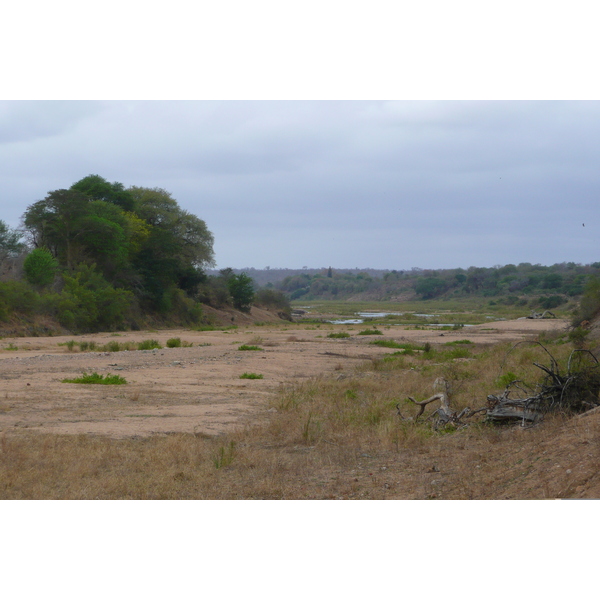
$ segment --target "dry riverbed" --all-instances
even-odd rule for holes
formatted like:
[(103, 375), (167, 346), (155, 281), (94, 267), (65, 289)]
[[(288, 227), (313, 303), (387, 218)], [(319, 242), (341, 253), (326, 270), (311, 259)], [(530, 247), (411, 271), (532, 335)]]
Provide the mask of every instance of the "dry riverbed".
[[(93, 434), (121, 438), (176, 432), (215, 435), (268, 416), (269, 401), (286, 382), (318, 375), (339, 375), (361, 362), (391, 351), (368, 343), (382, 337), (399, 341), (440, 343), (466, 338), (479, 344), (526, 339), (544, 331), (567, 328), (565, 320), (517, 320), (496, 322), (455, 331), (418, 330), (395, 327), (382, 329), (384, 336), (357, 336), (362, 327), (309, 326), (299, 323), (249, 326), (235, 330), (202, 332), (177, 330), (57, 337), (5, 338), (0, 341), (0, 430), (7, 433), (22, 430), (61, 434)], [(69, 340), (95, 342), (99, 347), (112, 341), (137, 343), (149, 339), (157, 339), (164, 349), (112, 352), (88, 352), (70, 351), (64, 344)], [(79, 377), (83, 372), (120, 375), (126, 379), (127, 385), (89, 385), (62, 383), (62, 379)], [(166, 340), (178, 337), (192, 347), (166, 348)], [(333, 331), (347, 331), (352, 337), (345, 339), (333, 339), (326, 336)], [(261, 351), (239, 351), (241, 344), (260, 346)], [(243, 373), (262, 374), (262, 379), (239, 379)]]

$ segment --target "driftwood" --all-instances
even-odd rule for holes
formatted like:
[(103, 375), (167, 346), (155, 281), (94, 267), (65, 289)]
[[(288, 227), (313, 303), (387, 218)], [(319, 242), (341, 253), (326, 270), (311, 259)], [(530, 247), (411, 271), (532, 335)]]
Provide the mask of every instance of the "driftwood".
[[(546, 374), (533, 391), (519, 381), (511, 382), (500, 396), (488, 395), (487, 419), (491, 421), (521, 420), (535, 423), (543, 418), (545, 414), (553, 412), (563, 412), (567, 414), (583, 413), (600, 405), (600, 363), (591, 351), (583, 349), (576, 349), (571, 352), (567, 363), (566, 372), (561, 372), (558, 363), (541, 343), (535, 342), (543, 348), (550, 358), (550, 366), (532, 363)], [(518, 388), (526, 397), (510, 398), (511, 388)]]
[(423, 414), (427, 405), (438, 400), (440, 401), (440, 407), (428, 416), (426, 420), (431, 420), (435, 429), (446, 426), (453, 426), (459, 428), (467, 425), (462, 421), (480, 412), (486, 411), (486, 408), (479, 409), (474, 411), (467, 407), (459, 412), (452, 408), (450, 404), (450, 395), (451, 389), (449, 383), (443, 378), (437, 378), (434, 383), (434, 391), (441, 390), (426, 400), (418, 401), (411, 397), (407, 397), (410, 401), (419, 407), (419, 411), (415, 417), (409, 418), (405, 418), (401, 413), (399, 404), (396, 405), (398, 415), (404, 420), (410, 420), (417, 421)]
[[(465, 421), (476, 414), (483, 413), (486, 421), (498, 424), (510, 422), (519, 422), (522, 426), (535, 424), (543, 419), (547, 413), (560, 412), (567, 414), (580, 414), (600, 407), (600, 363), (590, 350), (576, 349), (572, 351), (567, 362), (566, 371), (561, 371), (556, 360), (540, 342), (536, 342), (548, 355), (550, 359), (549, 366), (537, 363), (532, 363), (545, 373), (541, 381), (533, 390), (521, 381), (512, 381), (500, 395), (487, 395), (487, 406), (474, 410), (468, 407), (459, 412), (452, 408), (450, 400), (450, 389), (447, 381), (442, 378), (435, 379), (434, 390), (438, 392), (424, 401), (417, 401), (411, 397), (407, 399), (419, 407), (418, 413), (413, 418), (407, 418), (402, 415), (399, 403), (396, 407), (400, 419), (417, 421), (424, 413), (426, 406), (436, 401), (440, 401), (440, 407), (428, 416), (425, 420), (432, 420), (434, 428), (449, 425), (459, 428), (468, 425)], [(519, 397), (510, 397), (516, 391)]]
[[(539, 313), (534, 311), (533, 310), (530, 316), (526, 317), (528, 319), (538, 319), (553, 318), (557, 318), (555, 314), (546, 309), (543, 313)], [(551, 316), (546, 316), (549, 315)]]

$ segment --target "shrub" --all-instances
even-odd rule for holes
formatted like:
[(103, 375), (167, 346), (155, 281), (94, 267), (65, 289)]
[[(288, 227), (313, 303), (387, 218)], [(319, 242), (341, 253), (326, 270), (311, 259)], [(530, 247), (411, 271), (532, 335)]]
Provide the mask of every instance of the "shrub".
[(591, 277), (587, 284), (583, 295), (581, 299), (578, 311), (572, 322), (573, 327), (579, 326), (584, 321), (590, 321), (600, 313), (600, 277)]
[(13, 281), (7, 282), (0, 282), (0, 320), (7, 320), (12, 312), (16, 312), (28, 314), (38, 312), (41, 304), (40, 295), (24, 282)]
[(166, 344), (168, 348), (176, 348), (181, 347), (182, 343), (180, 338), (178, 337), (176, 338), (171, 338), (167, 340)]
[(58, 262), (53, 256), (49, 250), (45, 248), (36, 248), (26, 257), (23, 266), (24, 271), (27, 281), (31, 284), (40, 287), (45, 287), (53, 283), (58, 266)]
[(346, 332), (334, 332), (336, 333), (331, 333), (326, 336), (329, 338), (340, 339), (349, 338), (350, 336), (351, 335)]
[(587, 337), (591, 332), (581, 327), (576, 327), (569, 332), (568, 336), (568, 340), (577, 348), (582, 348), (586, 341)]
[(89, 331), (110, 330), (124, 326), (124, 321), (131, 307), (133, 299), (133, 293), (121, 288), (115, 288), (108, 283), (100, 273), (96, 272), (95, 266), (80, 264), (73, 275), (64, 275), (64, 288), (62, 293), (53, 297), (59, 322), (64, 326), (75, 331)]
[(516, 374), (510, 371), (504, 374), (497, 379), (495, 383), (500, 387), (505, 388), (509, 386), (513, 382), (519, 380)]
[(110, 373), (104, 376), (94, 372), (91, 374), (84, 373), (81, 377), (72, 379), (65, 379), (61, 381), (64, 383), (88, 384), (119, 385), (126, 384), (127, 382), (124, 378), (118, 375), (111, 375)]
[(368, 329), (358, 332), (358, 335), (383, 335), (383, 334), (380, 330), (374, 329)]
[(254, 291), (253, 280), (243, 272), (237, 275), (234, 274), (229, 276), (227, 283), (228, 290), (233, 300), (233, 307), (243, 312), (250, 312), (251, 306), (255, 296)]
[(263, 375), (262, 374), (250, 373), (246, 372), (239, 376), (240, 379), (263, 379)]
[(137, 348), (139, 351), (143, 350), (162, 349), (162, 347), (158, 341), (153, 339), (149, 339), (138, 343)]
[(253, 345), (244, 345), (246, 344), (239, 346), (238, 349), (240, 351), (262, 351), (263, 349), (257, 346)]

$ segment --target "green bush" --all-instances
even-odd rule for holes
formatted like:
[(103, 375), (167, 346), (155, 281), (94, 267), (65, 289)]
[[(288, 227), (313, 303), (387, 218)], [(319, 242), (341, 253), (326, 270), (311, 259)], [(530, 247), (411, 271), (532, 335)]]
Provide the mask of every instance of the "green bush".
[(238, 349), (240, 351), (262, 351), (263, 349), (257, 346), (253, 345), (244, 345), (246, 344), (239, 346)]
[(26, 257), (23, 266), (24, 271), (27, 281), (31, 284), (40, 287), (45, 287), (53, 283), (58, 266), (58, 262), (53, 256), (49, 250), (45, 248), (36, 248)]
[(569, 332), (568, 336), (568, 340), (577, 348), (582, 348), (587, 340), (587, 337), (591, 332), (581, 327), (576, 327)]
[(250, 373), (246, 372), (239, 376), (240, 379), (263, 379), (263, 375), (262, 374)]
[(591, 277), (587, 284), (583, 295), (581, 299), (579, 308), (571, 324), (575, 327), (579, 326), (583, 321), (590, 321), (600, 313), (600, 277)]
[(518, 380), (518, 376), (514, 373), (509, 371), (501, 376), (496, 380), (496, 385), (500, 387), (505, 388), (509, 386), (513, 382)]
[(149, 339), (138, 343), (137, 348), (139, 351), (143, 350), (162, 349), (162, 347), (158, 341), (153, 339)]
[(96, 271), (94, 266), (81, 264), (72, 275), (64, 275), (64, 288), (61, 294), (53, 296), (59, 322), (69, 329), (77, 331), (90, 331), (111, 330), (124, 327), (126, 318), (132, 306), (133, 294), (127, 290), (113, 287)]
[(237, 275), (232, 275), (229, 277), (227, 282), (228, 290), (233, 300), (233, 307), (243, 312), (250, 312), (251, 306), (255, 298), (253, 280), (243, 272)]
[(40, 295), (30, 287), (27, 283), (18, 281), (10, 281), (8, 282), (0, 282), (0, 320), (7, 320), (13, 312), (17, 312), (27, 314), (38, 312), (42, 304)]
[(328, 338), (340, 339), (349, 338), (350, 336), (351, 335), (346, 332), (335, 332), (327, 335)]
[(177, 348), (181, 347), (182, 343), (180, 338), (178, 337), (176, 338), (171, 338), (167, 340), (166, 344), (168, 348)]
[(64, 383), (88, 384), (119, 385), (126, 384), (127, 382), (124, 378), (118, 375), (111, 375), (110, 373), (104, 376), (94, 372), (91, 374), (84, 373), (81, 377), (72, 379), (65, 379), (61, 381)]
[(358, 335), (383, 335), (383, 334), (380, 330), (374, 329), (368, 329), (358, 332)]

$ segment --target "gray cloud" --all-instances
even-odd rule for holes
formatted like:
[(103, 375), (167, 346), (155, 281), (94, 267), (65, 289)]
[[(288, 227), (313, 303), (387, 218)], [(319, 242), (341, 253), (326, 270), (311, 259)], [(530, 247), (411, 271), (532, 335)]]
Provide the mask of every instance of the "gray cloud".
[(91, 172), (126, 185), (157, 186), (169, 190), (183, 207), (204, 219), (215, 235), (218, 266), (368, 266), (384, 268), (483, 266), (513, 262), (592, 262), (598, 259), (595, 240), (598, 217), (598, 165), (600, 157), (600, 102), (240, 102), (161, 102), (40, 102), (0, 102), (0, 218), (14, 225), (29, 204), (43, 197), (49, 190), (66, 187)]

